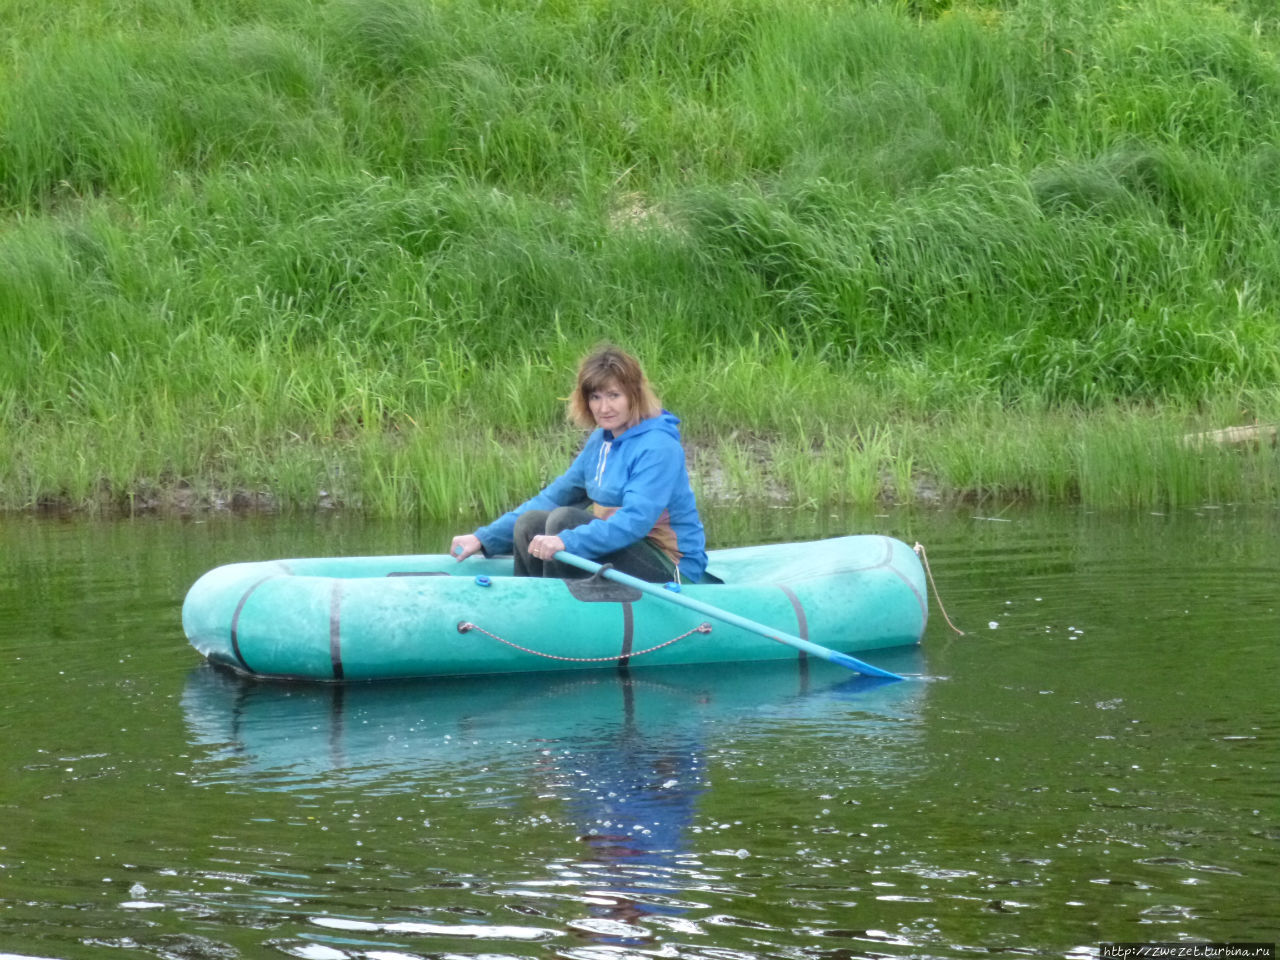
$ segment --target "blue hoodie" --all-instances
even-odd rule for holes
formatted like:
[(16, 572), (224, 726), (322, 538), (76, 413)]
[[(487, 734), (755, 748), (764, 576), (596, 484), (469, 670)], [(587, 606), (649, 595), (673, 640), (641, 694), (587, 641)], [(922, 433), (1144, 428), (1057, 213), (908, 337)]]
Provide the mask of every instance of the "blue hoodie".
[(705, 537), (688, 476), (677, 418), (664, 410), (660, 415), (641, 420), (618, 436), (601, 428), (594, 430), (567, 471), (528, 501), (475, 532), (488, 554), (509, 553), (513, 547), (513, 531), (518, 516), (531, 509), (550, 510), (560, 506), (577, 506), (590, 499), (597, 520), (559, 533), (567, 551), (596, 560), (648, 537), (677, 563), (682, 580), (699, 583), (706, 567)]

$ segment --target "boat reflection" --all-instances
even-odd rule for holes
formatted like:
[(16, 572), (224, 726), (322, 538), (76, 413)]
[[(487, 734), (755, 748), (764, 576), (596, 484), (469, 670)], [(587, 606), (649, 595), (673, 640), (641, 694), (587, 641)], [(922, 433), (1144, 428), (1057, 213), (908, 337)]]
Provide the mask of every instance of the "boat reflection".
[[(905, 766), (903, 743), (913, 741), (926, 682), (866, 679), (823, 661), (641, 670), (621, 675), (602, 671), (440, 681), (330, 685), (273, 683), (250, 680), (204, 663), (190, 673), (181, 703), (197, 755), (196, 781), (240, 790), (303, 791), (358, 789), (361, 796), (436, 792), (500, 812), (552, 809), (581, 842), (577, 852), (547, 863), (545, 874), (508, 884), (497, 893), (529, 905), (569, 899), (589, 914), (569, 926), (595, 943), (634, 944), (649, 939), (643, 921), (669, 921), (696, 905), (699, 869), (690, 852), (699, 847), (699, 802), (709, 787), (708, 758), (729, 741), (785, 738), (806, 729), (879, 748), (857, 750), (857, 762), (867, 770)], [(920, 653), (913, 649), (882, 655), (888, 669), (919, 673)]]
[[(641, 742), (678, 744), (676, 766), (687, 766), (708, 727), (728, 730), (761, 720), (857, 723), (863, 733), (917, 712), (924, 684), (919, 681), (885, 682), (855, 675), (833, 665), (813, 660), (790, 664), (740, 664), (652, 669), (618, 673), (538, 674), (422, 681), (322, 684), (255, 681), (205, 663), (190, 672), (181, 701), (192, 744), (200, 750), (195, 773), (200, 781), (260, 790), (288, 790), (359, 785), (363, 793), (422, 793), (423, 783), (465, 783), (507, 765), (525, 766), (534, 747), (547, 757), (556, 745), (582, 750), (587, 744), (599, 745), (601, 754), (648, 755), (634, 746)], [(896, 669), (919, 671), (919, 652), (913, 648), (881, 656)]]

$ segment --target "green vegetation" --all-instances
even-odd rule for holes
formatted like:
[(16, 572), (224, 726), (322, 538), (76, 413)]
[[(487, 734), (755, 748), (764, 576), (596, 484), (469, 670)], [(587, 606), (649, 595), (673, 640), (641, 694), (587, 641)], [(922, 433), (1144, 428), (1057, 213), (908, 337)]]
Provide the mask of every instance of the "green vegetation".
[(1280, 13), (1262, 0), (910, 0), (540, 0), (70, 0), (52, 5), (0, 0), (10, 40), (0, 54), (0, 509), (53, 503), (100, 510), (249, 497), (291, 509), (332, 502), (392, 516), (490, 514), (533, 489), (579, 442), (560, 414), (576, 358), (596, 341), (617, 340), (642, 356), (668, 407), (684, 416), (700, 493), (826, 504), (969, 497), (1139, 506), (1280, 498), (1280, 457), (1273, 446), (1187, 445), (1183, 434), (1280, 417)]

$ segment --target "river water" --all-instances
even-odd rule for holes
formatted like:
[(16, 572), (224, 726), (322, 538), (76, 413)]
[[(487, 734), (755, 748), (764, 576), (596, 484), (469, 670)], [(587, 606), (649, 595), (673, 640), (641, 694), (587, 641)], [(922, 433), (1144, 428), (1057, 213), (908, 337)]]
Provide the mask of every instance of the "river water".
[(202, 520), (66, 521), (20, 517), (0, 520), (0, 957), (369, 960), (429, 958), (661, 958), (847, 960), (863, 957), (1093, 956), (1102, 941), (1273, 941), (1280, 926), (1280, 510), (1205, 507), (1154, 514), (971, 510), (835, 517), (784, 510), (711, 514), (714, 546), (873, 531), (924, 543), (954, 634), (931, 597), (931, 621), (921, 649), (866, 656), (913, 679), (872, 684), (829, 664), (647, 671), (350, 687), (250, 683), (203, 664), (180, 633), (181, 598), (201, 572), (221, 562), (278, 557), (442, 551), (450, 533), (341, 518), (212, 517)]

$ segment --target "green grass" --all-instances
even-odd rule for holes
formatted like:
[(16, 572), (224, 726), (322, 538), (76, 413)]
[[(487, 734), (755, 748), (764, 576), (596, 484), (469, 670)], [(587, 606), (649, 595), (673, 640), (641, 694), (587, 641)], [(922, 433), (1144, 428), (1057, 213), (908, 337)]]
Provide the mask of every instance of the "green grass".
[(333, 503), (391, 516), (489, 514), (523, 497), (569, 456), (578, 440), (560, 413), (576, 357), (603, 338), (634, 348), (685, 426), (702, 495), (821, 504), (973, 498), (1140, 506), (1277, 499), (1277, 452), (1269, 446), (1209, 451), (1182, 443), (1183, 434), (1280, 415), (1280, 21), (1265, 3), (1195, 0), (858, 3), (740, 0), (509, 3), (472, 0), (73, 1), (47, 6), (0, 0), (11, 41), (0, 52), (0, 498), (0, 509), (49, 503), (106, 510), (247, 496), (290, 509)]

